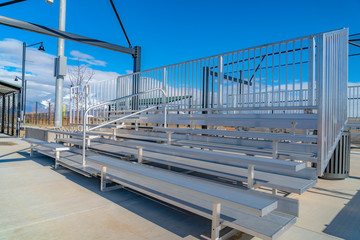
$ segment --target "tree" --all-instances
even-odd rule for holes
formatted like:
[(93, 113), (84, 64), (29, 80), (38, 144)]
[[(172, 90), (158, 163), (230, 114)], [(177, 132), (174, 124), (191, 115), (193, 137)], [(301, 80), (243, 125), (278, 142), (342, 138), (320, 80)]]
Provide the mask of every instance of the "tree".
[(89, 65), (84, 64), (80, 64), (80, 60), (78, 58), (77, 60), (77, 65), (71, 66), (68, 69), (68, 76), (70, 81), (71, 87), (78, 87), (73, 94), (72, 98), (75, 100), (76, 104), (76, 113), (75, 117), (79, 117), (79, 108), (81, 104), (81, 100), (83, 97), (83, 92), (80, 86), (82, 86), (88, 84), (91, 80), (95, 74), (93, 69), (89, 68)]
[(68, 70), (68, 74), (71, 86), (80, 86), (89, 83), (89, 82), (95, 74), (93, 69), (89, 68), (89, 65), (84, 64), (80, 64), (80, 62), (78, 58), (77, 60), (77, 65), (73, 66), (70, 66)]

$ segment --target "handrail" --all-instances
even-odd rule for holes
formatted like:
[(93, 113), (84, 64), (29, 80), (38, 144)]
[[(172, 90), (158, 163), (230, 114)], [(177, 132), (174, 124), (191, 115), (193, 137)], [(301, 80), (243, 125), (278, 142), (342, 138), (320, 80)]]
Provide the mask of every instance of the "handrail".
[[(90, 131), (94, 130), (98, 128), (100, 128), (109, 124), (122, 120), (135, 115), (152, 109), (155, 108), (156, 108), (160, 105), (163, 105), (161, 104), (154, 106), (141, 110), (135, 112), (125, 116), (120, 117), (114, 120), (109, 121), (88, 129), (88, 131)], [(166, 125), (166, 116), (164, 121), (165, 123)]]
[[(166, 98), (167, 96), (165, 91), (161, 88), (154, 88), (156, 89), (152, 89), (134, 94), (119, 98), (108, 101), (97, 105), (91, 106), (85, 110), (83, 117), (83, 148), (82, 161), (82, 165), (85, 166), (86, 164), (86, 132), (89, 131), (102, 127), (117, 121), (122, 120), (135, 115), (149, 110), (164, 104), (164, 126), (166, 129), (167, 123), (167, 107)], [(117, 101), (125, 99), (144, 94), (149, 93), (155, 91), (161, 91), (163, 98), (162, 104), (159, 104), (136, 112), (105, 123), (99, 125), (91, 128), (87, 130), (86, 127), (88, 119), (88, 112), (93, 109), (96, 108), (110, 104)]]

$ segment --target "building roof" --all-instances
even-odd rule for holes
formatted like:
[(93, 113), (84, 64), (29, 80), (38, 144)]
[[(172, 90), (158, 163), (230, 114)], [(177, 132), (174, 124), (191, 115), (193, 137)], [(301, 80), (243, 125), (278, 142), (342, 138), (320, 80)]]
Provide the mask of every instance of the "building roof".
[(21, 90), (21, 86), (11, 83), (1, 80), (0, 81), (0, 93), (1, 95), (17, 92)]

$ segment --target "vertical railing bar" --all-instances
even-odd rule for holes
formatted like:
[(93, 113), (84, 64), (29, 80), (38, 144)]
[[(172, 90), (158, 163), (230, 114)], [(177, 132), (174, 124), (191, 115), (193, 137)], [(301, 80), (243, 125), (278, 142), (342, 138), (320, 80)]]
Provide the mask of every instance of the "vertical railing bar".
[(296, 88), (295, 81), (296, 81), (295, 76), (296, 72), (295, 63), (296, 59), (295, 48), (295, 41), (293, 41), (293, 64), (292, 62), (293, 70), (293, 75), (292, 73), (293, 81), (293, 101), (292, 105), (295, 106), (296, 104), (296, 91), (295, 86)]
[(275, 65), (274, 63), (275, 59), (274, 55), (275, 51), (275, 45), (272, 45), (272, 101), (271, 105), (273, 108), (274, 104), (274, 102), (275, 98), (274, 100), (275, 95), (274, 90), (274, 81), (275, 69)]
[(237, 66), (237, 71), (236, 78), (237, 76), (236, 92), (236, 106), (234, 107), (238, 108), (239, 107), (240, 93), (240, 89), (238, 89), (242, 86), (240, 85), (242, 80), (240, 76), (239, 61), (239, 56), (240, 52), (238, 52), (237, 55), (237, 61), (236, 68)]
[(195, 64), (196, 63), (192, 62), (192, 76), (191, 80), (192, 84), (192, 92), (191, 97), (192, 95), (191, 104), (191, 108), (194, 108), (194, 98), (195, 82), (195, 70), (194, 68)]
[(258, 102), (259, 101), (258, 105), (259, 107), (262, 106), (262, 56), (263, 58), (262, 53), (262, 48), (260, 48), (259, 51), (260, 51), (259, 54), (259, 98)]
[(265, 67), (265, 91), (264, 106), (267, 107), (268, 105), (268, 47), (265, 47), (265, 54), (266, 58)]
[(300, 103), (302, 107), (303, 105), (303, 42), (304, 41), (300, 40)]
[(248, 65), (248, 88), (247, 95), (248, 93), (247, 99), (248, 97), (247, 103), (247, 107), (250, 107), (250, 60), (251, 62), (250, 54), (250, 50), (248, 50), (248, 63), (247, 61)]
[[(245, 98), (244, 93), (245, 95), (245, 51), (242, 51), (242, 72), (241, 79), (242, 77), (241, 88), (241, 107), (244, 107)], [(249, 78), (247, 81), (247, 82), (248, 87), (250, 83), (249, 82)]]
[(278, 54), (279, 60), (279, 64), (277, 65), (279, 65), (278, 69), (279, 73), (278, 86), (279, 84), (278, 89), (279, 89), (278, 94), (278, 106), (281, 106), (281, 44), (279, 44), (279, 56)]
[(285, 74), (285, 106), (289, 105), (288, 104), (288, 41), (286, 44), (286, 59)]
[(253, 72), (252, 76), (253, 80), (252, 78), (253, 86), (253, 102), (252, 106), (255, 107), (256, 99), (256, 88), (255, 90), (256, 82), (256, 49), (253, 49)]
[(223, 70), (224, 61), (223, 56), (219, 56), (218, 59), (218, 108), (222, 108), (223, 106), (223, 101), (222, 97), (223, 93), (222, 94), (223, 88), (223, 78), (224, 78), (223, 74), (224, 68)]

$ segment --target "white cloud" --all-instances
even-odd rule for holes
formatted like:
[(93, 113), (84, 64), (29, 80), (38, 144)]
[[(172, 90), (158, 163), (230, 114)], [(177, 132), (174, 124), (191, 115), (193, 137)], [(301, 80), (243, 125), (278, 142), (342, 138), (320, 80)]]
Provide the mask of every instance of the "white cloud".
[(80, 51), (74, 50), (70, 52), (70, 56), (71, 55), (76, 58), (83, 59), (94, 59), (94, 57), (87, 54), (81, 53)]
[(81, 52), (77, 50), (74, 50), (70, 52), (70, 55), (74, 57), (70, 58), (70, 59), (74, 60), (78, 60), (78, 61), (87, 63), (91, 65), (102, 66), (106, 66), (107, 63), (106, 62), (101, 60), (97, 60), (92, 56)]
[[(26, 55), (26, 69), (27, 91), (27, 109), (30, 111), (37, 101), (44, 105), (50, 101), (54, 103), (55, 93), (55, 78), (53, 75), (54, 61), (55, 55), (39, 51), (35, 48), (27, 48)], [(21, 77), (22, 47), (22, 42), (15, 39), (4, 39), (0, 41), (0, 80), (2, 80), (19, 85), (21, 85), (21, 81), (16, 83), (14, 80), (16, 76)], [(79, 57), (82, 61), (92, 65), (105, 66), (106, 62), (94, 59), (94, 57), (84, 53), (75, 50), (70, 53), (74, 57)], [(115, 72), (94, 70), (95, 74), (91, 82), (100, 81), (115, 78), (120, 75)], [(63, 97), (64, 95), (64, 105), (68, 102), (69, 87), (70, 85), (68, 77), (65, 77), (64, 90)]]

